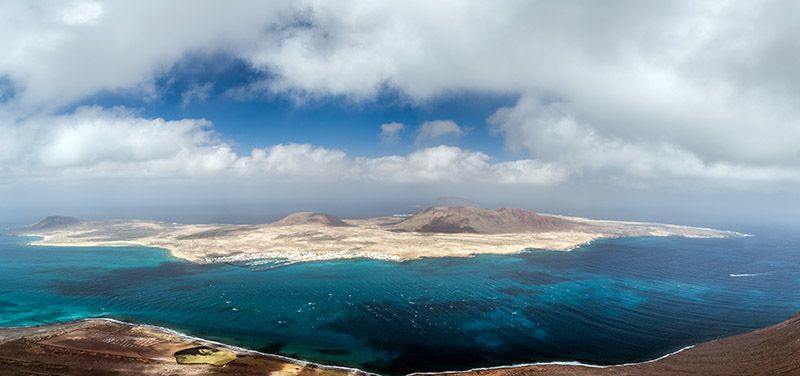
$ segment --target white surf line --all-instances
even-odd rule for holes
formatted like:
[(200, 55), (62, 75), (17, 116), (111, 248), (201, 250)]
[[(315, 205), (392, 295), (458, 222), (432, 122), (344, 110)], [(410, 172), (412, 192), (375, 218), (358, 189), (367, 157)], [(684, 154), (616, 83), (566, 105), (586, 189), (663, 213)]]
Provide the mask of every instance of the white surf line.
[(161, 330), (191, 341), (206, 343), (247, 354), (267, 356), (277, 358), (295, 364), (304, 366), (311, 365), (325, 368), (343, 370), (356, 373), (377, 376), (381, 376), (376, 374), (350, 367), (330, 365), (301, 360), (276, 354), (266, 353), (236, 346), (216, 341), (188, 335), (169, 328), (146, 324), (139, 324), (126, 322), (110, 318), (100, 317), (96, 318), (88, 318), (81, 321), (100, 320), (138, 327), (142, 327)]
[(446, 374), (454, 374), (471, 372), (519, 368), (523, 367), (536, 366), (558, 365), (583, 367), (590, 368), (610, 368), (632, 366), (656, 362), (694, 347), (696, 345), (690, 345), (657, 358), (641, 362), (628, 363), (609, 365), (598, 365), (581, 363), (577, 361), (565, 361), (543, 362), (523, 363), (511, 365), (488, 367), (481, 367), (460, 371), (421, 372), (416, 372), (408, 374), (407, 376), (427, 375)]
[(760, 276), (765, 275), (772, 274), (772, 272), (763, 272), (759, 273), (749, 273), (733, 274), (729, 274), (730, 277), (749, 277)]
[(614, 239), (610, 237), (596, 237), (598, 238), (593, 238), (586, 241), (580, 244), (575, 245), (568, 248), (563, 251), (569, 252), (585, 247), (590, 246), (594, 241), (602, 239)]
[[(172, 329), (148, 324), (137, 324), (104, 317), (96, 317), (77, 320), (71, 322), (88, 322), (94, 320), (107, 321), (137, 327), (142, 327), (165, 331), (187, 340), (210, 344), (247, 354), (252, 354), (272, 357), (302, 366), (311, 365), (327, 368), (343, 370), (360, 374), (375, 376), (382, 376), (378, 374), (351, 367), (322, 364), (288, 357), (276, 354), (266, 353), (185, 334)], [(656, 362), (697, 346), (690, 345), (656, 358), (640, 362), (606, 365), (587, 364), (576, 361), (537, 362), (488, 367), (480, 367), (457, 371), (421, 372), (413, 372), (405, 376), (417, 376), (443, 374), (454, 374), (479, 371), (509, 369), (532, 366), (562, 365), (567, 366), (574, 366), (590, 368), (611, 368), (632, 366)], [(0, 329), (18, 329), (43, 327), (69, 324), (70, 322), (49, 324), (37, 326), (4, 327)]]
[[(92, 321), (106, 321), (136, 327), (140, 327), (163, 331), (177, 336), (183, 339), (204, 344), (209, 344), (223, 348), (246, 354), (266, 356), (276, 358), (294, 364), (304, 366), (310, 365), (325, 368), (343, 370), (363, 375), (380, 376), (380, 375), (351, 367), (322, 364), (288, 357), (276, 354), (266, 353), (236, 346), (216, 341), (188, 335), (169, 328), (146, 324), (138, 324), (105, 317), (92, 317), (72, 321), (30, 326), (4, 327), (0, 327), (0, 329), (8, 329), (17, 330), (26, 329), (37, 330), (35, 329), (47, 330), (46, 327), (59, 326), (63, 326), (75, 323), (86, 323)], [(17, 337), (25, 337), (29, 333), (24, 333)]]
[[(272, 357), (299, 365), (312, 365), (332, 369), (336, 369), (373, 376), (382, 376), (378, 374), (351, 367), (322, 364), (288, 357), (276, 354), (266, 353), (189, 335), (177, 331), (169, 328), (146, 324), (137, 324), (104, 317), (97, 317), (78, 320), (72, 322), (88, 322), (94, 320), (99, 320), (137, 327), (144, 327), (167, 332), (187, 340), (210, 344), (246, 354), (260, 355)], [(564, 361), (544, 362), (522, 363), (510, 365), (487, 367), (481, 367), (458, 371), (420, 372), (409, 373), (405, 376), (448, 374), (454, 374), (478, 371), (509, 369), (532, 366), (560, 365), (593, 368), (611, 368), (653, 363), (692, 348), (697, 345), (690, 345), (657, 358), (639, 362), (608, 365), (598, 365), (581, 363), (577, 361)], [(38, 326), (4, 327), (0, 329), (42, 328), (48, 326), (66, 325), (71, 322), (47, 324)]]

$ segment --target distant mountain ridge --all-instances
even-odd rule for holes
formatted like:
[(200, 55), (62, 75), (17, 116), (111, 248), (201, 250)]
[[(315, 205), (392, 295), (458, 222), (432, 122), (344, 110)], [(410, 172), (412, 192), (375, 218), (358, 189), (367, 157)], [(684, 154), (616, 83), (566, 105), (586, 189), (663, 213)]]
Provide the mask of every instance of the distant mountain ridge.
[(290, 214), (278, 221), (272, 223), (271, 225), (278, 226), (288, 226), (308, 224), (319, 224), (332, 227), (349, 227), (351, 225), (334, 216), (328, 214), (316, 212), (299, 212)]
[(78, 219), (73, 217), (65, 216), (48, 216), (42, 220), (28, 227), (33, 230), (44, 230), (61, 228), (79, 224), (82, 222)]
[(553, 216), (543, 215), (523, 209), (515, 208), (507, 208), (489, 209), (473, 207), (447, 207), (431, 207), (397, 223), (387, 226), (387, 229), (398, 231), (405, 231), (439, 233), (467, 233), (490, 234), (530, 232), (562, 231), (577, 228), (578, 224), (569, 220)]

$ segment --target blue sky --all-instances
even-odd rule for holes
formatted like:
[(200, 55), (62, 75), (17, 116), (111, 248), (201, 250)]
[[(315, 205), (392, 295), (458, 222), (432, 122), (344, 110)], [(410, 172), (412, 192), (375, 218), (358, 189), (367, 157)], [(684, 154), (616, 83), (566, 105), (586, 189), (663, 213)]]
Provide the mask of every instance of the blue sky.
[[(328, 208), (343, 216), (417, 210), (444, 197), (460, 197), (485, 206), (514, 206), (579, 215), (654, 220), (713, 221), (732, 217), (797, 218), (800, 183), (800, 85), (797, 4), (792, 2), (734, 3), (679, 1), (666, 3), (612, 2), (467, 2), (315, 1), (235, 2), (193, 1), (117, 3), (88, 0), (2, 3), (0, 10), (0, 48), (7, 52), (0, 62), (0, 201), (5, 221), (18, 222), (55, 211), (78, 212), (85, 217), (146, 216), (208, 220), (251, 206), (263, 212)], [(243, 214), (225, 220), (257, 221)]]
[[(82, 106), (99, 105), (106, 107), (122, 106), (139, 110), (140, 115), (146, 117), (159, 117), (169, 120), (188, 118), (204, 118), (213, 122), (216, 130), (222, 137), (233, 141), (237, 152), (247, 154), (251, 149), (278, 143), (306, 143), (345, 150), (348, 154), (376, 157), (389, 153), (404, 154), (411, 152), (418, 146), (415, 142), (415, 132), (423, 122), (443, 119), (452, 120), (466, 130), (463, 136), (446, 138), (447, 143), (487, 153), (498, 160), (508, 160), (514, 155), (503, 148), (503, 139), (489, 130), (486, 120), (497, 108), (512, 105), (517, 96), (469, 92), (455, 93), (422, 103), (416, 102), (395, 90), (385, 89), (376, 97), (366, 101), (354, 101), (344, 96), (327, 97), (300, 101), (282, 93), (236, 98), (230, 91), (269, 77), (251, 68), (246, 62), (224, 55), (200, 56), (194, 55), (177, 62), (173, 68), (154, 79), (160, 95), (156, 98), (145, 98), (135, 93), (99, 93), (64, 108), (62, 113), (69, 113)], [(397, 142), (380, 143), (380, 124), (399, 122), (407, 126)], [(208, 85), (207, 97), (192, 99), (185, 103), (184, 96), (192, 87)]]

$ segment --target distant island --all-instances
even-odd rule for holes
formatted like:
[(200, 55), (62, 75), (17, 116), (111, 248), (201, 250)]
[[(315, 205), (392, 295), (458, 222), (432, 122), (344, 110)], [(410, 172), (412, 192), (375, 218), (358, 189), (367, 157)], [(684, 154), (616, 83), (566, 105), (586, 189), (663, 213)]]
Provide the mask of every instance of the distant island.
[(676, 236), (714, 238), (740, 235), (734, 232), (666, 224), (600, 220), (545, 214), (514, 208), (489, 209), (472, 207), (432, 207), (410, 216), (392, 216), (363, 219), (340, 219), (324, 213), (304, 212), (291, 214), (273, 223), (253, 225), (215, 224), (184, 224), (137, 220), (83, 221), (69, 217), (51, 216), (27, 228), (23, 233), (42, 237), (33, 244), (61, 246), (118, 246), (135, 245), (167, 249), (173, 256), (197, 263), (214, 263), (269, 259), (283, 260), (290, 263), (309, 261), (360, 258), (400, 261), (429, 257), (464, 257), (480, 254), (510, 254), (528, 249), (569, 250), (596, 239), (641, 236)]

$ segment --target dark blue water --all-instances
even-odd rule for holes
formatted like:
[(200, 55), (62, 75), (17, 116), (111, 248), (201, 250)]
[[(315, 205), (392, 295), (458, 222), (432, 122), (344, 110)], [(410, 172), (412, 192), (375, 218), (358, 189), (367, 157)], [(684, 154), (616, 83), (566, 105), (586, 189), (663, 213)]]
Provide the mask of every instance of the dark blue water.
[(364, 260), (307, 263), (262, 272), (228, 265), (199, 266), (176, 260), (161, 250), (144, 248), (64, 248), (25, 245), (29, 238), (0, 237), (0, 326), (36, 325), (99, 316), (168, 327), (191, 334), (252, 348), (330, 364), (345, 365), (392, 375), (414, 371), (448, 370), (539, 361), (573, 360), (601, 364), (641, 361), (659, 356), (690, 344), (742, 332), (785, 320), (800, 309), (800, 240), (795, 236), (759, 235), (755, 237), (720, 239), (637, 238), (600, 241), (571, 252), (534, 251), (517, 255), (430, 259), (399, 263)]

